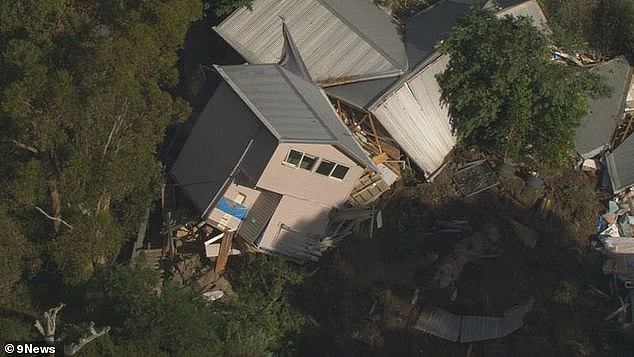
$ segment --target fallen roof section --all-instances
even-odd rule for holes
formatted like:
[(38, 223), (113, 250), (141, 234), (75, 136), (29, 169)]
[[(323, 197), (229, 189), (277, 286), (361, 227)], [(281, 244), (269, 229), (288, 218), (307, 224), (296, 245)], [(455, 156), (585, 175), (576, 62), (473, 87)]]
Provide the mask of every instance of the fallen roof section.
[(610, 154), (606, 158), (608, 171), (613, 191), (616, 194), (622, 192), (628, 188), (634, 186), (634, 135), (630, 135), (625, 141)]
[(532, 310), (533, 304), (532, 299), (525, 303), (512, 307), (505, 312), (503, 316), (467, 316), (457, 315), (436, 307), (431, 307), (422, 311), (414, 327), (416, 329), (450, 341), (463, 343), (481, 341), (505, 337), (521, 328), (524, 324), (525, 315)]
[(237, 10), (214, 29), (251, 64), (275, 63), (279, 61), (283, 42), (281, 27), (282, 21), (286, 22), (293, 35), (296, 45), (305, 61), (311, 76), (318, 84), (331, 85), (400, 75), (408, 69), (407, 57), (396, 23), (387, 13), (380, 9), (369, 0), (255, 0), (249, 10), (246, 6)]
[(315, 143), (332, 144), (363, 166), (372, 169), (376, 169), (368, 155), (355, 140), (349, 130), (342, 122), (323, 91), (308, 81), (290, 72), (278, 65), (270, 64), (255, 65), (215, 66), (216, 69), (233, 89), (280, 142)]
[(598, 98), (589, 98), (589, 105), (590, 113), (582, 118), (580, 125), (576, 133), (576, 148), (578, 153), (584, 158), (591, 158), (601, 153), (609, 144), (619, 123), (623, 116), (625, 105), (626, 96), (629, 89), (632, 73), (630, 65), (626, 59), (621, 56), (600, 64), (592, 68), (591, 71), (604, 77), (608, 86), (611, 90), (610, 96)]

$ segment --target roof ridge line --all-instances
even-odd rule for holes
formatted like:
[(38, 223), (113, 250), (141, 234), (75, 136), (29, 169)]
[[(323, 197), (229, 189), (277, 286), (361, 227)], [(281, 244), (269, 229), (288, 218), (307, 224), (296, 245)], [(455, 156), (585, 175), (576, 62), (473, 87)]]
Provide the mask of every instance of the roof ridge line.
[[(397, 60), (391, 56), (373, 40), (364, 35), (362, 31), (358, 27), (354, 25), (344, 17), (341, 13), (337, 11), (323, 0), (315, 0), (336, 16), (336, 17), (352, 30), (356, 34), (367, 42), (370, 46), (376, 50), (393, 65), (400, 70), (401, 74), (405, 73), (406, 69), (401, 68), (401, 64)], [(343, 0), (337, 0), (340, 1), (345, 1)], [(373, 6), (377, 5), (371, 4)], [(409, 64), (406, 65), (409, 67)]]
[(239, 87), (222, 68), (223, 67), (215, 64), (213, 66), (223, 79), (240, 98), (247, 106), (256, 116), (265, 127), (274, 135), (278, 142), (280, 142), (281, 136), (279, 132), (272, 126), (266, 118), (252, 102), (251, 102), (246, 95)]
[[(298, 94), (302, 101), (309, 109), (313, 114), (317, 121), (318, 120), (322, 127), (325, 128), (329, 135), (331, 136), (333, 144), (338, 142), (337, 137), (323, 121), (320, 117), (315, 111), (312, 105), (310, 105), (308, 101), (304, 96), (295, 86), (290, 80), (288, 76), (287, 70), (286, 70), (279, 65), (275, 65), (275, 67), (281, 74), (285, 82), (292, 88), (294, 92)], [(311, 82), (306, 82), (313, 86), (318, 90), (322, 90), (320, 88), (316, 87), (316, 85)], [(301, 80), (305, 80), (299, 77), (297, 77)], [(329, 142), (324, 141), (325, 144)]]

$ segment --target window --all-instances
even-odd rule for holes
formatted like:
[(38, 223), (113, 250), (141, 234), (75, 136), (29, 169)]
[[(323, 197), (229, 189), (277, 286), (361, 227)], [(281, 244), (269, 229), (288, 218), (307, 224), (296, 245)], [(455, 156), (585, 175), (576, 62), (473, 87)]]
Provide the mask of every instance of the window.
[(286, 164), (297, 168), (301, 168), (306, 170), (311, 171), (317, 161), (317, 157), (312, 156), (296, 150), (290, 150), (284, 162)]
[(322, 160), (317, 169), (316, 172), (322, 175), (331, 177), (343, 180), (349, 170), (349, 168), (343, 165), (337, 164), (333, 162), (326, 160)]

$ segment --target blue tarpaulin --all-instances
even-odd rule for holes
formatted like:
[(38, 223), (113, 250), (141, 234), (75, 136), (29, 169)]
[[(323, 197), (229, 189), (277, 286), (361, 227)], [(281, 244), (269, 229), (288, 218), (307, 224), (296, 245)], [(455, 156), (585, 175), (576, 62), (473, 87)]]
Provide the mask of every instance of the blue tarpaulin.
[(225, 197), (222, 197), (216, 207), (218, 209), (242, 221), (247, 216), (248, 208), (236, 202)]

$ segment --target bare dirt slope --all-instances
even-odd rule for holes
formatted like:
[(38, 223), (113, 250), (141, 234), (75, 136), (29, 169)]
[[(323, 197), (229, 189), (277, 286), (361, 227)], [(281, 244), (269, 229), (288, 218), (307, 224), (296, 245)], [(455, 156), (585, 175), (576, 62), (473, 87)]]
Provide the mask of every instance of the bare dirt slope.
[[(390, 355), (465, 356), (470, 348), (470, 356), (585, 356), (618, 355), (625, 350), (611, 326), (602, 318), (616, 307), (615, 302), (595, 290), (608, 291), (607, 281), (601, 274), (601, 257), (589, 248), (589, 241), (594, 232), (594, 224), (601, 207), (594, 191), (595, 176), (571, 171), (545, 178), (546, 186), (542, 191), (529, 188), (520, 177), (501, 177), (501, 184), (493, 189), (465, 199), (457, 193), (450, 180), (459, 163), (450, 166), (432, 183), (399, 188), (381, 205), (385, 224), (372, 238), (361, 236), (352, 238), (325, 257), (301, 294), (299, 303), (311, 318), (311, 328), (304, 341), (302, 355)], [(436, 306), (458, 314), (499, 315), (512, 306), (531, 298), (536, 302), (523, 328), (506, 338), (469, 345), (449, 342), (412, 329), (421, 307)], [(480, 157), (474, 151), (460, 154), (466, 162)], [(447, 221), (455, 225), (459, 230), (447, 229)]]

